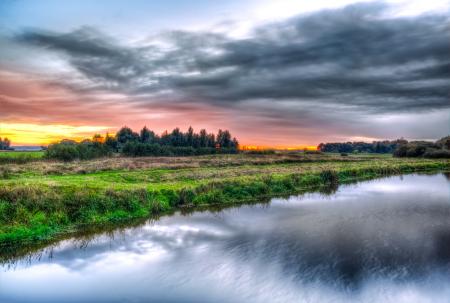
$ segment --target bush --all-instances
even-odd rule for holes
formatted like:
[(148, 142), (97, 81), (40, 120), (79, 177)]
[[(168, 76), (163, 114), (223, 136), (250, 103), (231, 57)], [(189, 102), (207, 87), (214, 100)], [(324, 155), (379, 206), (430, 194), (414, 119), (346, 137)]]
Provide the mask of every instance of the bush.
[(357, 151), (363, 153), (392, 153), (399, 144), (407, 143), (407, 141), (403, 139), (397, 139), (399, 140), (389, 141), (388, 140), (382, 141), (373, 141), (372, 143), (364, 142), (348, 142), (326, 143), (320, 143), (317, 148), (322, 152), (345, 153), (351, 153)]
[(436, 142), (436, 146), (437, 144), (440, 148), (450, 150), (450, 136), (445, 136), (447, 137), (442, 138)]
[(422, 144), (412, 144), (414, 143), (407, 145), (406, 156), (409, 157), (416, 157), (423, 156), (427, 148), (427, 146)]
[(450, 152), (449, 150), (441, 149), (436, 149), (428, 148), (423, 155), (423, 157), (428, 158), (450, 158)]
[(220, 153), (228, 154), (233, 153), (238, 153), (237, 149), (233, 148), (223, 148), (219, 149), (203, 147), (201, 148), (196, 148), (189, 146), (171, 146), (155, 144), (144, 143), (138, 142), (127, 142), (122, 149), (122, 154), (129, 156), (135, 157), (144, 156), (187, 156), (200, 155)]
[(246, 154), (259, 155), (269, 155), (277, 153), (272, 149), (265, 149), (263, 150), (251, 150), (245, 151)]
[(75, 144), (74, 144), (55, 143), (57, 144), (50, 144), (46, 152), (46, 157), (52, 159), (56, 159), (64, 161), (72, 161), (79, 158), (79, 153), (77, 148)]
[(398, 145), (393, 154), (394, 157), (413, 157), (436, 158), (450, 158), (450, 136), (447, 136), (435, 142), (436, 143), (425, 141), (414, 141)]
[(407, 144), (400, 144), (402, 145), (398, 145), (396, 149), (394, 150), (393, 155), (395, 157), (406, 157), (407, 151), (408, 149)]
[(50, 159), (56, 159), (64, 161), (83, 160), (91, 159), (105, 156), (109, 155), (111, 152), (108, 147), (104, 144), (88, 140), (78, 143), (74, 141), (68, 140), (63, 140), (63, 141), (49, 145), (48, 149), (46, 151), (46, 157)]
[(406, 144), (402, 144), (397, 147), (393, 154), (396, 157), (422, 157), (424, 156), (426, 151), (429, 150), (436, 150), (439, 146), (432, 142), (422, 141), (413, 141)]

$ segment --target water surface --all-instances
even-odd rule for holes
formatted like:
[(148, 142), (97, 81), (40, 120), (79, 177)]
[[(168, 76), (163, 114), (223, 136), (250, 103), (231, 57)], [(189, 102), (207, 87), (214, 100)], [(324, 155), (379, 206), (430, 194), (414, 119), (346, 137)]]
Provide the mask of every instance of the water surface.
[(332, 195), (311, 194), (285, 199), (272, 199), (269, 204), (250, 205), (226, 209), (218, 212), (206, 211), (186, 215), (176, 214), (113, 234), (98, 234), (89, 242), (73, 239), (62, 241), (51, 249), (43, 250), (39, 257), (24, 258), (0, 267), (0, 302), (241, 302), (450, 302), (450, 181), (444, 174), (432, 175), (411, 175), (382, 179), (342, 186)]

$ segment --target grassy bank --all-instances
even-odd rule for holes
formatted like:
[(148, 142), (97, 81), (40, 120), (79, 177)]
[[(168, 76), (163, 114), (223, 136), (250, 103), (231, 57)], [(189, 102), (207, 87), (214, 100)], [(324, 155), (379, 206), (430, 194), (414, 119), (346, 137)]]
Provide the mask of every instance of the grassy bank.
[(247, 202), (269, 197), (320, 189), (334, 189), (336, 184), (388, 175), (422, 171), (450, 170), (449, 160), (397, 159), (387, 156), (363, 155), (344, 157), (332, 155), (277, 154), (271, 155), (245, 155), (241, 154), (176, 158), (122, 158), (104, 159), (66, 164), (58, 162), (42, 161), (23, 164), (0, 165), (0, 245), (4, 247), (33, 242), (37, 243), (50, 240), (60, 235), (79, 230), (87, 226), (118, 222), (134, 218), (146, 217), (152, 214), (161, 214), (181, 208), (210, 205), (220, 205)]

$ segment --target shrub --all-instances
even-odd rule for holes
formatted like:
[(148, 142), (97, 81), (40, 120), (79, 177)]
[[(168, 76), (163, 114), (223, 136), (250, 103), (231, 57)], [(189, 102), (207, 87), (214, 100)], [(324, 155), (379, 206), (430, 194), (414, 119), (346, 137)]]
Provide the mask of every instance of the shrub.
[[(442, 139), (435, 143), (431, 142), (423, 141), (414, 141), (404, 144), (398, 145), (394, 152), (394, 157), (419, 157), (432, 158), (430, 157), (439, 158), (446, 158), (447, 150), (440, 147), (445, 146), (445, 141)], [(443, 141), (440, 143), (438, 142)]]
[(136, 157), (143, 156), (187, 156), (200, 155), (220, 153), (227, 154), (232, 153), (236, 153), (238, 149), (232, 148), (224, 148), (218, 149), (205, 147), (199, 148), (195, 148), (191, 146), (173, 146), (154, 144), (145, 143), (137, 142), (126, 142), (122, 149), (122, 154), (128, 156)]
[(46, 157), (52, 159), (56, 159), (64, 161), (71, 161), (76, 159), (79, 158), (79, 153), (76, 144), (57, 143), (55, 144), (50, 144), (46, 152)]
[(427, 148), (425, 145), (419, 144), (410, 144), (407, 146), (406, 155), (408, 157), (417, 157), (422, 156), (425, 152)]
[(428, 158), (450, 158), (450, 152), (449, 150), (441, 149), (436, 149), (428, 148), (423, 155), (423, 157)]
[(277, 153), (272, 149), (265, 149), (263, 150), (251, 150), (245, 151), (246, 154), (259, 155), (269, 155)]
[(356, 151), (366, 153), (392, 153), (396, 147), (400, 144), (406, 143), (407, 141), (403, 139), (397, 139), (399, 140), (389, 141), (388, 140), (382, 141), (373, 141), (372, 143), (364, 142), (348, 142), (326, 143), (320, 143), (317, 148), (323, 152), (344, 153), (350, 153)]
[(93, 142), (89, 140), (84, 140), (83, 142), (79, 143), (69, 140), (63, 140), (58, 143), (51, 144), (46, 151), (46, 157), (50, 159), (56, 159), (64, 161), (83, 160), (91, 159), (109, 155), (111, 152), (107, 145), (97, 142)]
[(408, 149), (407, 144), (401, 144), (397, 146), (393, 153), (393, 156), (396, 157), (406, 157), (407, 151)]
[(445, 136), (447, 137), (444, 137), (437, 141), (436, 144), (437, 145), (441, 148), (445, 149), (450, 150), (450, 136)]

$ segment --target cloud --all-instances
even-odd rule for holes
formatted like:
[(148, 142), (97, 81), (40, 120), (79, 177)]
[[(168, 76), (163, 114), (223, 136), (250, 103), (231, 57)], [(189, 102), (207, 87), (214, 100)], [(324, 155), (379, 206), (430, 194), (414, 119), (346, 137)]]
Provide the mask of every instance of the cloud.
[[(201, 127), (228, 127), (246, 142), (256, 141), (262, 144), (290, 145), (286, 142), (315, 144), (320, 140), (343, 140), (353, 137), (380, 138), (403, 136), (411, 138), (437, 138), (449, 132), (444, 128), (450, 106), (450, 14), (429, 14), (401, 17), (390, 14), (390, 6), (380, 2), (353, 4), (340, 9), (324, 10), (298, 16), (275, 23), (267, 23), (257, 27), (245, 38), (237, 38), (213, 31), (170, 31), (155, 33), (140, 42), (128, 43), (88, 26), (66, 33), (31, 29), (14, 36), (12, 43), (28, 50), (30, 58), (33, 50), (49, 54), (67, 65), (58, 78), (46, 74), (41, 81), (47, 83), (44, 90), (65, 92), (52, 95), (52, 101), (36, 101), (36, 96), (19, 99), (3, 91), (0, 102), (11, 109), (0, 116), (17, 118), (23, 112), (35, 111), (35, 107), (45, 103), (52, 104), (44, 109), (50, 120), (64, 111), (64, 118), (75, 107), (81, 109), (74, 114), (79, 121), (100, 120), (110, 125), (113, 120), (119, 124), (129, 124), (125, 114), (133, 113), (136, 123), (143, 124), (150, 116), (157, 128), (163, 129), (173, 127), (174, 116), (182, 127), (197, 123)], [(419, 131), (415, 126), (420, 115), (430, 118)], [(263, 128), (272, 131), (270, 135), (258, 133)], [(62, 110), (66, 103), (74, 104)], [(155, 120), (156, 114), (164, 118)]]
[(19, 36), (18, 41), (59, 52), (66, 57), (70, 64), (77, 70), (97, 85), (110, 88), (123, 87), (129, 86), (134, 79), (143, 75), (147, 72), (148, 67), (139, 49), (121, 46), (112, 38), (105, 35), (90, 27), (84, 27), (75, 31), (65, 34), (60, 34), (47, 31), (29, 31)]
[(288, 99), (307, 104), (311, 100), (375, 112), (417, 111), (449, 108), (450, 75), (449, 16), (439, 15), (421, 15), (414, 17), (390, 18), (382, 14), (388, 7), (380, 3), (350, 5), (342, 9), (322, 11), (258, 27), (250, 38), (235, 39), (216, 33), (172, 31), (159, 36), (164, 39), (165, 45), (125, 46), (96, 30), (88, 27), (66, 34), (37, 31), (29, 31), (18, 37), (20, 41), (59, 52), (65, 56), (74, 68), (100, 87), (112, 89), (134, 95), (168, 93), (169, 98), (181, 102), (194, 100), (228, 106), (248, 100), (268, 99), (275, 103)]

